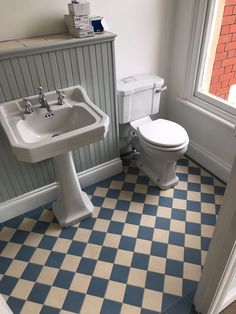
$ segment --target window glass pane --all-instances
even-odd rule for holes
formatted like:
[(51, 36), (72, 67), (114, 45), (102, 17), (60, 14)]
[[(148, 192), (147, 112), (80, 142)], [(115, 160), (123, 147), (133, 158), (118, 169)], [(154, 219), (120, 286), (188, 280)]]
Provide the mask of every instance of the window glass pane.
[(236, 0), (218, 0), (213, 2), (213, 10), (209, 22), (208, 34), (206, 42), (205, 53), (205, 61), (201, 76), (200, 91), (210, 95), (215, 98), (226, 101), (231, 105), (236, 106)]

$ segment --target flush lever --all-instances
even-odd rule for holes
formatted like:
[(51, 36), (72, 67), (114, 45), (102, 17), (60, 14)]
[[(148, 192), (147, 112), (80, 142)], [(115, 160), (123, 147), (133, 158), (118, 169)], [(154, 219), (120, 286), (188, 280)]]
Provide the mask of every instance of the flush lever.
[(166, 90), (167, 90), (167, 86), (163, 86), (163, 87), (155, 90), (155, 93), (160, 93)]

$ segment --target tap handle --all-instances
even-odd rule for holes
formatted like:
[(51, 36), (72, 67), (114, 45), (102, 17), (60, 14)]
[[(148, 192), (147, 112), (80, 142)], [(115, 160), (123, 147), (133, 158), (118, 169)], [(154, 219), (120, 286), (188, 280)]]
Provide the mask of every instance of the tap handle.
[(167, 90), (167, 86), (162, 86), (164, 87), (158, 88), (157, 89), (156, 88), (155, 93), (160, 93), (166, 90)]
[(56, 92), (58, 96), (57, 95), (58, 105), (63, 105), (64, 103), (65, 94), (62, 92), (64, 91), (56, 90)]
[(25, 101), (25, 106), (32, 107), (32, 105), (27, 98), (23, 98), (24, 103)]

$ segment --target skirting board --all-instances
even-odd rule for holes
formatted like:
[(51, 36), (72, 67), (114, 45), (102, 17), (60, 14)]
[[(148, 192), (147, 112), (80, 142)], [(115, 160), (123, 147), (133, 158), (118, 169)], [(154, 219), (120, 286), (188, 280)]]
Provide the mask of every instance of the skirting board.
[(203, 148), (201, 147), (196, 143), (192, 141), (190, 141), (187, 153), (188, 156), (195, 160), (200, 164), (218, 177), (225, 182), (228, 182), (232, 166), (226, 163), (222, 160), (218, 159), (213, 155)]
[[(27, 193), (13, 199), (4, 202), (0, 204), (0, 223), (25, 213), (31, 210), (53, 201), (56, 199), (56, 195), (57, 183), (55, 182), (51, 184), (38, 189)], [(80, 182), (82, 188), (84, 188), (122, 172), (122, 162), (120, 158), (117, 158), (112, 160), (84, 171), (78, 174), (78, 178)]]

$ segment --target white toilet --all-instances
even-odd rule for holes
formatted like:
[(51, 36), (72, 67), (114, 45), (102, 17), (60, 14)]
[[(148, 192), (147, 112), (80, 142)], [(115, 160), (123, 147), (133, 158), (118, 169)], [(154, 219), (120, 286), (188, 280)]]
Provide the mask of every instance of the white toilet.
[(187, 151), (189, 140), (188, 134), (184, 128), (175, 122), (163, 119), (152, 120), (150, 116), (151, 115), (159, 112), (160, 94), (163, 89), (164, 80), (156, 75), (150, 74), (141, 74), (119, 80), (117, 81), (119, 123), (121, 127), (129, 123), (133, 132), (132, 139), (133, 146), (142, 155), (137, 162), (140, 168), (160, 189), (167, 189), (174, 186), (178, 183), (178, 179), (175, 168), (177, 160)]

